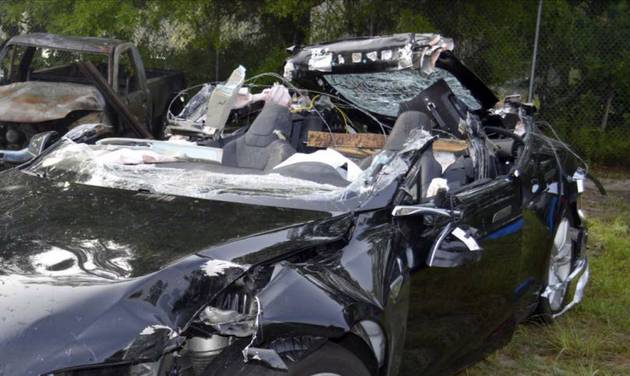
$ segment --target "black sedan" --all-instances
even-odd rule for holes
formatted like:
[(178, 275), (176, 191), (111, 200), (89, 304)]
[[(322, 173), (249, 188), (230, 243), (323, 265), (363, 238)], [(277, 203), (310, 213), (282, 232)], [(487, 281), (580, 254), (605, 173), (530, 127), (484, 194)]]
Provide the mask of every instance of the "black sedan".
[(270, 96), (262, 108), (250, 105), (240, 109), (257, 116), (230, 116), (230, 120), (256, 118), (232, 133), (200, 131), (184, 140), (103, 139), (93, 144), (77, 143), (66, 136), (25, 166), (0, 173), (1, 238), (0, 251), (0, 375), (123, 375), (347, 375), (452, 374), (508, 343), (517, 324), (534, 316), (549, 322), (580, 301), (588, 276), (584, 225), (579, 198), (587, 174), (565, 143), (544, 134), (534, 119), (534, 108), (511, 97), (499, 104), (491, 91), (453, 56), (451, 40), (428, 34), (407, 34), (388, 37), (349, 40), (301, 48), (287, 62), (285, 87), (277, 85)]

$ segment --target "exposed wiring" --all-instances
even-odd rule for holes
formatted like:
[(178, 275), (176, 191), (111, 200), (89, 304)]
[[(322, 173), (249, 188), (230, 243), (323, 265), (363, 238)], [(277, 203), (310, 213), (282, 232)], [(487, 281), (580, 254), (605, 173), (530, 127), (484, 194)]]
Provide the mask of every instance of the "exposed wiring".
[(317, 95), (316, 95), (312, 98), (308, 107), (307, 108), (308, 110), (312, 110), (314, 106), (315, 102), (320, 96), (319, 94)]
[[(303, 101), (310, 104), (306, 107), (298, 107), (293, 111), (298, 111), (304, 109), (315, 112), (325, 125), (330, 135), (332, 141), (333, 147), (338, 147), (331, 127), (315, 104), (316, 100), (323, 95), (327, 96), (341, 103), (331, 103), (343, 121), (345, 131), (351, 133), (350, 130), (356, 132), (354, 125), (342, 108), (352, 109), (359, 111), (378, 124), (383, 135), (387, 136), (386, 126), (369, 112), (342, 98), (331, 94), (319, 91), (298, 88), (288, 80), (279, 74), (272, 72), (264, 72), (249, 78), (244, 81), (249, 87), (269, 87), (272, 85), (266, 85), (256, 84), (255, 81), (264, 77), (270, 77), (279, 80), (301, 97)], [(197, 88), (202, 87), (207, 84), (200, 84), (185, 89), (181, 91), (173, 98), (169, 104), (167, 114), (167, 120), (170, 122), (187, 120), (172, 113), (172, 107), (175, 102), (184, 95)], [(316, 94), (312, 99), (305, 95), (304, 92)]]
[[(288, 80), (282, 76), (276, 73), (270, 72), (265, 72), (254, 76), (246, 80), (245, 83), (255, 80), (262, 77), (270, 77), (278, 79), (299, 95), (302, 99), (306, 100), (308, 98), (302, 94), (301, 90), (299, 89)], [(316, 107), (314, 103), (316, 96), (311, 102), (312, 107), (311, 108), (320, 118), (325, 125), (330, 135), (333, 142), (334, 147), (337, 146), (332, 129), (321, 113)], [(327, 93), (319, 93), (321, 94), (328, 95)]]
[(556, 161), (558, 169), (558, 192), (560, 196), (564, 196), (564, 185), (563, 181), (565, 174), (560, 158), (557, 152), (556, 148), (553, 144), (552, 139), (542, 134), (538, 134), (534, 132), (533, 134), (537, 137), (546, 142), (550, 147)]
[(315, 109), (315, 113), (319, 116), (322, 121), (326, 126), (331, 138), (334, 147), (337, 147), (336, 141), (334, 135), (331, 128), (328, 123), (319, 111)]
[(355, 109), (365, 114), (379, 125), (383, 134), (387, 135), (384, 125), (375, 117), (371, 113), (340, 97), (324, 92), (308, 89), (300, 90), (288, 80), (284, 77), (276, 73), (270, 72), (266, 72), (254, 76), (246, 80), (245, 82), (255, 81), (257, 79), (263, 77), (270, 77), (275, 78), (280, 80), (290, 88), (297, 92), (300, 96), (304, 98), (304, 96), (300, 91), (306, 91), (310, 93), (325, 95), (347, 104), (350, 108)]
[(305, 89), (307, 92), (326, 95), (334, 99), (342, 102), (348, 105), (347, 109), (348, 108), (356, 110), (364, 114), (378, 124), (381, 129), (382, 133), (386, 136), (388, 135), (385, 130), (385, 126), (373, 115), (367, 111), (340, 97), (333, 95), (329, 93), (309, 89)]
[(348, 120), (346, 115), (345, 114), (339, 107), (335, 106), (336, 111), (340, 114), (340, 116), (342, 119), (344, 123), (344, 129), (347, 129), (348, 125)]
[(187, 119), (185, 119), (173, 114), (171, 110), (172, 106), (174, 102), (185, 94), (192, 90), (203, 86), (207, 84), (203, 83), (201, 84), (195, 85), (184, 89), (178, 92), (172, 99), (169, 103), (169, 105), (167, 109), (167, 120), (171, 121), (172, 120), (176, 120), (183, 121)]
[(258, 79), (264, 77), (271, 77), (279, 80), (285, 84), (288, 87), (294, 90), (298, 95), (304, 99), (306, 99), (306, 98), (297, 87), (284, 77), (276, 73), (272, 72), (265, 72), (254, 76), (244, 81), (244, 83), (246, 83), (257, 80)]
[(573, 150), (568, 144), (562, 141), (555, 130), (551, 124), (546, 121), (537, 121), (536, 124), (544, 125), (545, 126), (549, 128), (553, 134), (556, 141), (557, 141), (569, 152), (577, 159), (582, 163), (585, 168), (585, 169), (588, 174), (589, 169), (589, 165), (575, 152)]

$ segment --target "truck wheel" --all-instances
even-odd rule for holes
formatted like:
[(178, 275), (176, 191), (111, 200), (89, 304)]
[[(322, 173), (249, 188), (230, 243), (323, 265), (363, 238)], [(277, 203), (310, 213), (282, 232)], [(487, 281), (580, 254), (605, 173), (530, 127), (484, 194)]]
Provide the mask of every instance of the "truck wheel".
[[(204, 376), (217, 376), (222, 375), (245, 376), (364, 376), (370, 376), (370, 372), (360, 359), (342, 346), (329, 342), (319, 349), (296, 363), (290, 364), (288, 372), (279, 371), (268, 368), (259, 362), (252, 361), (244, 364), (242, 353), (238, 346), (233, 346), (209, 364), (202, 374)], [(229, 351), (234, 349), (238, 351)]]

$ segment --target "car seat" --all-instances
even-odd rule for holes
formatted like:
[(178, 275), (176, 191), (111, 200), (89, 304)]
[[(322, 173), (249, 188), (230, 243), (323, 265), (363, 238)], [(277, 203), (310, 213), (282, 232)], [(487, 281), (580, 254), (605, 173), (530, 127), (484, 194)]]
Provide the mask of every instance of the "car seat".
[(250, 127), (242, 136), (228, 142), (223, 148), (222, 165), (226, 166), (262, 170), (269, 170), (297, 152), (286, 139), (291, 127), (291, 118), (288, 108), (274, 103), (267, 103)]
[[(426, 114), (418, 111), (407, 111), (400, 114), (396, 120), (394, 125), (384, 144), (383, 150), (393, 151), (396, 152), (401, 151), (408, 140), (413, 130), (418, 129), (423, 129), (430, 131), (433, 127), (433, 123)], [(364, 159), (360, 162), (360, 166), (363, 170), (370, 166), (373, 158), (373, 155)]]

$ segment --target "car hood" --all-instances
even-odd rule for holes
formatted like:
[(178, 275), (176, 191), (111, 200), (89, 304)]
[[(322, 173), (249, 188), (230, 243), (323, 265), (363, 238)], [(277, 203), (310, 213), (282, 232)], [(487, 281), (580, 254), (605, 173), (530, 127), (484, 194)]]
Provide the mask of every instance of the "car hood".
[(69, 113), (76, 111), (102, 111), (105, 107), (105, 100), (97, 89), (92, 86), (72, 83), (29, 81), (0, 86), (0, 121), (22, 123), (36, 123), (66, 118)]
[(348, 230), (348, 226), (334, 226), (335, 220), (328, 213), (167, 196), (55, 182), (14, 170), (4, 172), (0, 182), (0, 333), (0, 375), (36, 375), (64, 368), (109, 362), (157, 358), (164, 349), (178, 341), (178, 333), (213, 296), (240, 276), (253, 264), (291, 250), (292, 245), (299, 246), (337, 236)]

